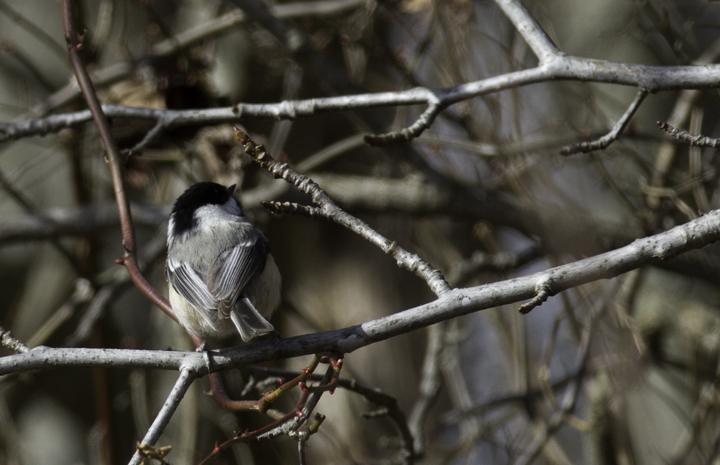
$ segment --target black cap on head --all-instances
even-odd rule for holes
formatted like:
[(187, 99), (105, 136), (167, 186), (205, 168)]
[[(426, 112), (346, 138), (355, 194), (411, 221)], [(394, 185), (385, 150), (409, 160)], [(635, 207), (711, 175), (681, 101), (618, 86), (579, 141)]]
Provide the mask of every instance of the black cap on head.
[(174, 221), (174, 233), (179, 234), (190, 229), (194, 226), (195, 220), (193, 214), (199, 208), (206, 205), (223, 205), (231, 198), (236, 186), (234, 185), (228, 188), (219, 184), (211, 182), (201, 182), (191, 186), (176, 200), (171, 215)]

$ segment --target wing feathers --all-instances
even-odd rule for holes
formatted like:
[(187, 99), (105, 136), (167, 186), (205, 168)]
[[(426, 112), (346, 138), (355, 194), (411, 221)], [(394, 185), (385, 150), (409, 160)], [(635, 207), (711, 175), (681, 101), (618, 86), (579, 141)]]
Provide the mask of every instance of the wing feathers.
[(185, 262), (179, 263), (172, 260), (168, 260), (166, 266), (166, 277), (169, 282), (181, 296), (197, 309), (203, 318), (215, 329), (219, 331), (220, 327), (215, 310), (217, 306), (217, 301), (210, 293), (205, 283), (205, 279), (195, 270)]
[(245, 236), (241, 243), (222, 252), (210, 266), (207, 275), (195, 269), (186, 262), (168, 259), (166, 266), (166, 278), (179, 294), (189, 302), (216, 331), (220, 331), (223, 324), (221, 320), (230, 318), (245, 343), (259, 336), (272, 332), (274, 328), (260, 313), (246, 296), (242, 295), (244, 289), (252, 278), (261, 273), (265, 266), (269, 247), (266, 240), (258, 231)]
[(221, 253), (212, 265), (208, 274), (207, 286), (209, 291), (218, 302), (218, 313), (221, 318), (229, 318), (231, 310), (240, 297), (243, 290), (249, 281), (264, 269), (268, 248), (266, 240), (259, 233), (256, 237)]

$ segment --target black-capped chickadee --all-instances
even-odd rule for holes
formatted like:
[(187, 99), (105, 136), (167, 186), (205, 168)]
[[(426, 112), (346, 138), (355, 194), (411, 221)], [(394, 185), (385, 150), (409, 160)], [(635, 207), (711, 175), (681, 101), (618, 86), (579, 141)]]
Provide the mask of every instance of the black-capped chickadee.
[(281, 276), (269, 249), (268, 241), (246, 218), (239, 203), (233, 196), (235, 185), (228, 188), (212, 182), (201, 182), (190, 187), (175, 202), (168, 225), (168, 253), (165, 272), (169, 284), (169, 301), (180, 322), (191, 334), (204, 340), (209, 336), (222, 338), (231, 336), (236, 329), (244, 342), (272, 332), (274, 328), (267, 320), (280, 303)]

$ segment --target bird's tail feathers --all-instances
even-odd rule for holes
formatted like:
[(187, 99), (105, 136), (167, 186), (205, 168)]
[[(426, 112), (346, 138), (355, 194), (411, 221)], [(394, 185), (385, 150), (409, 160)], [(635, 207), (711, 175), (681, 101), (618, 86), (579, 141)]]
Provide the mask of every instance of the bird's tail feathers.
[(230, 313), (230, 317), (244, 342), (248, 342), (256, 338), (274, 331), (274, 327), (263, 317), (248, 298), (243, 296), (238, 301), (232, 309)]

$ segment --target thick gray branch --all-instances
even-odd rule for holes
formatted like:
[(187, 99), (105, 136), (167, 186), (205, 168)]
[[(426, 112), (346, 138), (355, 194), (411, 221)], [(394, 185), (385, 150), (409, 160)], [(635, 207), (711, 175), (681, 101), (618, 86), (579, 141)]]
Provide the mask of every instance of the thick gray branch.
[[(449, 88), (433, 90), (425, 88), (417, 88), (399, 92), (389, 92), (280, 102), (275, 104), (240, 104), (230, 107), (199, 110), (162, 110), (112, 105), (103, 105), (103, 111), (110, 118), (122, 118), (145, 119), (164, 122), (164, 129), (187, 126), (235, 122), (247, 119), (290, 119), (313, 116), (319, 113), (385, 106), (428, 105), (435, 104), (443, 108), (455, 103), (483, 95), (522, 86), (552, 80), (573, 80), (611, 83), (642, 88), (652, 93), (662, 91), (682, 89), (720, 87), (720, 65), (677, 66), (669, 67), (619, 63), (558, 55), (539, 67), (509, 73)], [(42, 135), (84, 123), (92, 119), (88, 110), (72, 113), (58, 114), (17, 124), (13, 123), (0, 124), (0, 142), (36, 135)]]
[[(715, 210), (699, 218), (660, 234), (637, 240), (627, 246), (589, 258), (527, 276), (475, 287), (449, 291), (435, 301), (359, 325), (337, 330), (287, 338), (274, 342), (251, 344), (212, 352), (213, 371), (248, 365), (265, 361), (324, 352), (347, 353), (368, 345), (442, 321), (481, 310), (518, 302), (535, 297), (537, 288), (544, 287), (551, 296), (569, 288), (600, 279), (607, 279), (656, 261), (665, 260), (692, 249), (697, 249), (720, 239), (720, 210)], [(128, 368), (144, 368), (177, 369), (185, 365), (199, 375), (208, 373), (203, 354), (182, 352), (105, 349), (61, 349), (39, 348), (23, 354), (11, 355), (0, 359), (0, 375), (36, 369), (66, 366), (112, 366)]]

